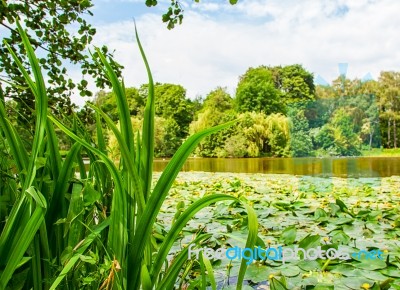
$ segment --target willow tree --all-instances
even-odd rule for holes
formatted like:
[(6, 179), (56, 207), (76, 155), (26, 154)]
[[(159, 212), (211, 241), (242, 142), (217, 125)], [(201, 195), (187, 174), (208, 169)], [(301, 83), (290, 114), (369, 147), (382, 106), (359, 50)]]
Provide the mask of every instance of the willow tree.
[[(380, 115), (381, 119), (386, 120), (387, 124), (387, 140), (386, 145), (388, 148), (392, 147), (397, 148), (398, 133), (397, 130), (398, 122), (400, 119), (400, 72), (388, 71), (382, 71), (379, 78), (379, 95)], [(390, 137), (393, 136), (393, 139)]]

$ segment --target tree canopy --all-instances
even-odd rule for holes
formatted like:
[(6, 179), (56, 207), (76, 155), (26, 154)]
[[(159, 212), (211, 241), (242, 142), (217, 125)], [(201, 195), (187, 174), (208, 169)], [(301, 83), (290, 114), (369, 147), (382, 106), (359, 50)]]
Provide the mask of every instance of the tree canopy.
[(249, 68), (245, 74), (241, 76), (237, 88), (235, 101), (238, 111), (243, 112), (250, 111), (263, 112), (267, 114), (285, 112), (285, 106), (294, 103), (304, 102), (315, 98), (315, 87), (313, 78), (313, 74), (305, 70), (300, 64), (293, 64), (295, 65), (269, 67), (265, 66), (260, 66), (256, 68)]
[[(186, 1), (180, 0), (171, 0), (171, 2), (167, 10), (162, 16), (162, 21), (167, 24), (167, 28), (169, 29), (173, 29), (177, 24), (181, 24), (183, 20), (184, 15), (184, 11), (182, 3)], [(145, 3), (148, 7), (156, 6), (159, 2), (156, 0), (146, 0)], [(232, 5), (236, 4), (239, 0), (229, 0), (229, 3)], [(194, 0), (195, 3), (200, 3), (200, 0)]]
[(262, 112), (269, 114), (276, 112), (283, 112), (282, 102), (280, 100), (279, 90), (275, 86), (271, 71), (266, 66), (261, 66), (256, 68), (249, 68), (245, 74), (241, 76), (237, 88), (235, 101), (237, 110), (240, 112), (245, 112), (249, 111)]
[[(79, 91), (81, 96), (91, 96), (92, 92), (87, 89), (88, 82), (86, 77), (93, 77), (98, 87), (102, 88), (108, 83), (103, 72), (90, 56), (87, 50), (88, 46), (92, 41), (96, 31), (85, 19), (85, 15), (92, 15), (90, 9), (94, 6), (90, 0), (74, 0), (70, 1), (62, 0), (46, 1), (42, 0), (34, 1), (25, 1), (21, 0), (11, 1), (1, 0), (0, 5), (0, 25), (6, 29), (3, 39), (17, 54), (28, 69), (28, 64), (20, 36), (15, 27), (15, 21), (20, 18), (26, 29), (29, 39), (38, 55), (42, 70), (46, 71), (48, 78), (48, 89), (50, 105), (55, 111), (65, 111), (71, 113), (73, 107), (69, 98), (75, 88)], [(24, 110), (26, 115), (30, 114), (29, 108), (33, 108), (33, 99), (29, 90), (25, 90), (27, 86), (23, 77), (13, 62), (5, 44), (0, 42), (0, 79), (13, 84), (3, 87), (5, 96), (17, 100), (20, 105), (20, 111)], [(80, 65), (83, 78), (78, 82), (74, 82), (67, 74), (67, 65)], [(117, 62), (111, 62), (114, 68), (119, 74), (122, 67)], [(112, 56), (105, 45), (100, 50), (107, 55)]]

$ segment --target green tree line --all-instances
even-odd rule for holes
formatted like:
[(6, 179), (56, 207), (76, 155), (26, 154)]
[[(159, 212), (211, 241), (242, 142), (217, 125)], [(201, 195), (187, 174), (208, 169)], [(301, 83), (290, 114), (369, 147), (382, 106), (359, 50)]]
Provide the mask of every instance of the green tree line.
[[(201, 157), (248, 157), (271, 156), (275, 157), (330, 156), (359, 156), (362, 150), (381, 147), (388, 148), (397, 148), (399, 137), (398, 127), (400, 111), (399, 99), (400, 73), (387, 71), (382, 72), (377, 80), (363, 81), (356, 79), (351, 80), (339, 75), (329, 86), (315, 85), (313, 75), (299, 64), (275, 67), (263, 66), (248, 69), (239, 79), (234, 97), (230, 95), (226, 88), (218, 87), (210, 92), (204, 97), (198, 97), (194, 100), (189, 99), (183, 86), (176, 84), (157, 83), (155, 87), (156, 113), (155, 154), (159, 157), (170, 157), (188, 136), (210, 126), (214, 126), (233, 119), (239, 120), (235, 126), (206, 138), (199, 144), (194, 154)], [(126, 88), (133, 127), (139, 133), (148, 86), (143, 85), (138, 88)], [(119, 118), (114, 94), (101, 91), (96, 94), (94, 103), (99, 106), (117, 123)], [(91, 112), (86, 106), (78, 114), (94, 129), (95, 123)], [(118, 158), (118, 147), (111, 131), (108, 136), (109, 142), (109, 150)]]

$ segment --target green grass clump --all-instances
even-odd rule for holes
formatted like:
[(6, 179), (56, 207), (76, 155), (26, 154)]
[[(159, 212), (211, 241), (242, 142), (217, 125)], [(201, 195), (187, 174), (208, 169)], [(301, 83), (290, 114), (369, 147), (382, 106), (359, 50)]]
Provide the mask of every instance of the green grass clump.
[[(189, 271), (181, 271), (189, 267), (186, 246), (170, 260), (166, 258), (188, 221), (203, 208), (220, 201), (241, 202), (248, 214), (248, 234), (246, 246), (253, 247), (257, 237), (258, 222), (254, 210), (242, 199), (226, 194), (211, 194), (198, 199), (187, 208), (180, 209), (172, 228), (162, 234), (162, 239), (157, 242), (154, 236), (156, 232), (156, 219), (174, 181), (186, 159), (204, 137), (230, 126), (232, 122), (201, 131), (188, 138), (175, 154), (153, 187), (154, 123), (155, 114), (154, 103), (154, 87), (151, 72), (137, 34), (137, 42), (148, 73), (149, 89), (141, 135), (133, 131), (123, 82), (119, 80), (105, 56), (97, 49), (94, 55), (107, 75), (117, 99), (120, 124), (120, 131), (109, 117), (97, 107), (92, 106), (97, 118), (97, 143), (93, 147), (93, 141), (78, 118), (73, 118), (71, 129), (48, 113), (48, 98), (45, 84), (37, 58), (22, 27), (17, 23), (30, 64), (31, 75), (24, 67), (17, 56), (9, 46), (9, 51), (35, 97), (36, 124), (31, 152), (25, 149), (17, 132), (6, 115), (4, 102), (0, 101), (0, 132), (14, 163), (7, 171), (12, 178), (0, 197), (2, 202), (6, 193), (13, 202), (5, 205), (0, 226), (0, 289), (171, 289), (184, 280)], [(115, 165), (108, 155), (101, 125), (103, 119), (116, 138), (121, 152), (119, 167)], [(74, 143), (62, 160), (53, 125), (61, 129)], [(241, 290), (247, 265), (243, 259), (240, 266), (237, 289)], [(199, 232), (190, 243), (200, 243), (210, 237)], [(203, 258), (200, 263), (204, 269), (203, 274), (211, 271), (211, 262)], [(201, 286), (204, 290), (209, 282), (215, 290), (215, 281), (203, 278)], [(87, 173), (82, 157), (84, 153), (91, 161)], [(76, 167), (79, 167), (79, 178), (75, 176)]]
[(371, 157), (400, 157), (400, 148), (389, 148), (391, 149), (383, 148), (373, 148), (370, 150), (363, 150), (362, 152), (362, 156)]

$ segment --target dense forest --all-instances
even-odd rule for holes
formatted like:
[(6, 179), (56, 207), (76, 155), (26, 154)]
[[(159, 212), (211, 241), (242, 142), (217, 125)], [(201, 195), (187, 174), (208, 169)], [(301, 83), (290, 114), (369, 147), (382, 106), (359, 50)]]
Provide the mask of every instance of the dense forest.
[[(397, 148), (399, 136), (398, 127), (400, 108), (400, 72), (381, 72), (377, 81), (371, 80), (364, 82), (358, 79), (350, 80), (341, 75), (328, 86), (314, 85), (314, 76), (300, 65), (290, 65), (282, 67), (273, 67), (261, 66), (248, 69), (239, 79), (235, 96), (231, 96), (225, 88), (218, 87), (206, 96), (191, 100), (186, 97), (186, 91), (181, 85), (157, 83), (155, 87), (156, 105), (156, 133), (155, 154), (160, 157), (172, 156), (184, 139), (190, 135), (203, 129), (234, 119), (238, 120), (235, 126), (205, 139), (195, 151), (195, 156), (208, 157), (247, 157), (270, 156), (280, 157), (295, 156), (358, 156), (364, 150), (375, 148)], [(127, 93), (134, 130), (139, 131), (147, 94), (147, 86), (143, 85), (139, 88), (128, 88)], [(114, 121), (118, 123), (116, 102), (113, 93), (100, 91), (93, 102), (102, 108)], [(115, 138), (109, 133), (109, 149), (117, 157), (118, 151)], [(88, 108), (84, 108), (80, 113), (94, 127), (95, 122)]]
[[(155, 88), (156, 111), (155, 154), (159, 157), (170, 157), (188, 136), (201, 130), (231, 120), (238, 119), (236, 125), (207, 138), (199, 145), (194, 154), (201, 157), (248, 157), (271, 156), (275, 157), (330, 156), (358, 156), (364, 150), (375, 148), (397, 148), (400, 133), (397, 129), (400, 118), (400, 72), (382, 71), (378, 79), (364, 82), (358, 79), (350, 80), (341, 75), (328, 86), (314, 85), (314, 76), (299, 64), (285, 66), (274, 67), (262, 66), (248, 69), (239, 79), (235, 96), (231, 96), (225, 88), (218, 87), (205, 96), (200, 96), (193, 100), (187, 98), (185, 88), (178, 84), (156, 83)], [(143, 85), (138, 88), (132, 87), (126, 89), (133, 128), (139, 133), (147, 96), (147, 85)], [(95, 138), (95, 115), (89, 107), (80, 108), (60, 108), (59, 115), (73, 124), (72, 116), (76, 113)], [(98, 106), (111, 117), (114, 122), (118, 123), (118, 114), (115, 96), (111, 93), (102, 90), (96, 94), (93, 103)], [(29, 121), (20, 113), (15, 120), (29, 141)], [(117, 143), (112, 133), (108, 132), (108, 147), (112, 155), (117, 159), (119, 153)], [(11, 100), (7, 102), (9, 110), (19, 112), (18, 103)], [(60, 141), (65, 150), (69, 150), (69, 140), (60, 135)]]

